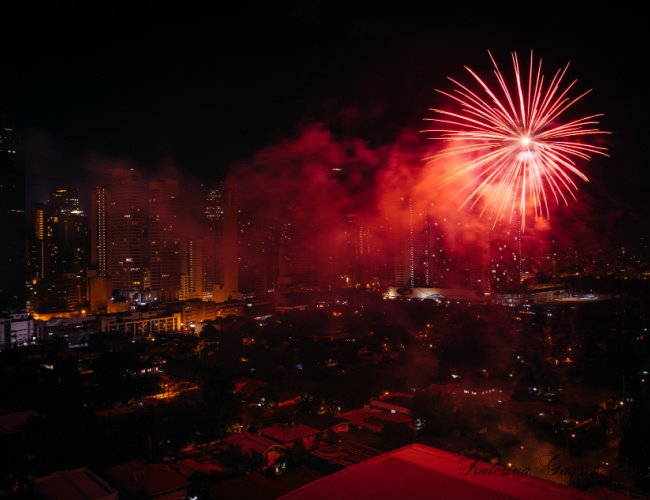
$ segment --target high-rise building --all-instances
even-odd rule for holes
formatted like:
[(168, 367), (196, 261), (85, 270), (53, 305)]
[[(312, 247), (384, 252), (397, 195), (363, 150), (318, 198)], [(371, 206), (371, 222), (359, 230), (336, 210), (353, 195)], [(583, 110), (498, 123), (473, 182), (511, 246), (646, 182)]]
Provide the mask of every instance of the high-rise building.
[(203, 289), (210, 294), (214, 286), (222, 283), (223, 277), (223, 264), (221, 254), (223, 235), (223, 226), (225, 194), (223, 182), (220, 182), (212, 186), (203, 186), (204, 199), (203, 216), (203, 255), (204, 278)]
[(204, 186), (203, 187), (205, 195), (205, 201), (204, 214), (206, 222), (214, 228), (223, 221), (225, 197), (224, 188), (224, 182), (220, 182), (215, 185), (210, 187)]
[(89, 259), (88, 219), (80, 207), (79, 198), (75, 190), (60, 188), (53, 191), (48, 202), (44, 205), (33, 203), (30, 229), (28, 269), (29, 273), (30, 308), (42, 312), (80, 309), (86, 305), (87, 279), (87, 271)]
[(90, 264), (97, 272), (97, 277), (106, 277), (108, 274), (108, 240), (107, 236), (108, 232), (107, 223), (107, 193), (105, 187), (97, 187), (91, 194), (90, 217), (90, 234), (91, 238), (90, 253)]
[(205, 291), (204, 287), (205, 279), (203, 251), (205, 247), (204, 239), (199, 238), (183, 240), (181, 251), (181, 287), (179, 297), (180, 300), (186, 300), (196, 298), (210, 298), (205, 296)]
[(522, 249), (521, 226), (519, 213), (515, 212), (513, 217), (509, 219), (502, 217), (490, 232), (490, 284), (493, 292), (511, 291), (519, 287), (522, 273)]
[(49, 303), (50, 308), (57, 309), (75, 310), (84, 306), (86, 301), (87, 280), (86, 275), (89, 262), (89, 242), (88, 221), (87, 217), (81, 209), (78, 195), (75, 189), (59, 188), (53, 192), (45, 208), (45, 277), (48, 287), (57, 291), (55, 295), (61, 303)]
[(113, 288), (122, 295), (132, 297), (142, 292), (146, 287), (145, 259), (147, 254), (147, 250), (145, 237), (146, 209), (146, 199), (145, 185), (139, 173), (132, 169), (114, 169), (111, 174), (111, 184), (108, 192), (107, 203), (108, 274), (111, 278)]
[(450, 280), (451, 260), (449, 250), (446, 245), (446, 235), (443, 230), (443, 224), (447, 222), (445, 218), (439, 221), (433, 214), (434, 203), (429, 202), (416, 204), (415, 200), (409, 197), (401, 198), (400, 209), (403, 218), (394, 230), (396, 247), (395, 252), (395, 274), (394, 283), (399, 286), (405, 286), (412, 287), (417, 286), (426, 287), (448, 285)]
[(45, 251), (45, 270), (44, 277), (48, 279), (55, 279), (66, 273), (74, 273), (79, 274), (87, 269), (89, 260), (88, 249), (88, 218), (80, 208), (79, 198), (75, 190), (64, 188), (54, 190), (45, 208), (44, 217)]
[(469, 288), (483, 293), (493, 291), (488, 276), (488, 252), (484, 241), (480, 240), (469, 241), (465, 245), (465, 280), (464, 285)]
[(413, 203), (411, 197), (404, 197), (400, 199), (400, 209), (405, 215), (405, 219), (401, 221), (395, 231), (396, 242), (395, 261), (395, 276), (394, 281), (397, 286), (410, 287), (415, 287), (415, 245)]
[[(448, 233), (445, 229), (445, 225), (449, 223), (445, 217), (433, 216), (429, 218), (427, 233), (428, 249), (428, 274), (430, 286), (439, 287), (449, 287), (458, 283), (455, 277), (456, 270), (455, 267), (456, 262), (454, 249)], [(430, 204), (428, 208), (432, 211), (436, 208), (434, 204)]]
[(26, 275), (25, 271), (26, 237), (25, 202), (25, 178), (24, 165), (14, 130), (9, 127), (8, 121), (0, 115), (0, 170), (2, 174), (0, 181), (0, 234), (2, 234), (2, 244), (0, 244), (0, 310), (7, 311), (19, 311), (25, 308), (26, 303), (25, 290)]
[(342, 241), (328, 241), (329, 245), (318, 247), (315, 242), (321, 237), (320, 228), (299, 223), (301, 217), (296, 213), (300, 208), (290, 202), (285, 202), (273, 217), (257, 220), (243, 209), (240, 225), (241, 270), (240, 285), (243, 292), (248, 291), (257, 295), (264, 295), (270, 290), (286, 291), (293, 290), (327, 289), (333, 286), (341, 287), (341, 280), (349, 271), (345, 266), (345, 251)]
[(339, 283), (346, 287), (363, 286), (368, 282), (372, 271), (373, 263), (370, 250), (370, 233), (369, 228), (355, 213), (345, 215), (344, 235), (342, 253), (340, 257), (340, 264), (339, 277), (343, 279), (345, 283)]
[(434, 249), (442, 244), (439, 228), (430, 212), (431, 204), (427, 203), (419, 207), (411, 197), (405, 197), (400, 200), (400, 213), (405, 214), (403, 219), (394, 231), (396, 240), (395, 259), (395, 274), (394, 283), (399, 286), (413, 287), (418, 286), (428, 287), (433, 285), (434, 260), (441, 255), (434, 255)]
[(40, 203), (33, 203), (31, 213), (31, 222), (30, 229), (31, 235), (29, 243), (28, 270), (28, 278), (32, 281), (32, 285), (35, 285), (44, 278), (45, 268), (45, 206)]
[(239, 215), (236, 186), (231, 183), (225, 186), (224, 193), (223, 230), (221, 248), (220, 254), (221, 258), (223, 272), (221, 282), (213, 285), (213, 297), (215, 301), (220, 302), (227, 300), (239, 298), (241, 296), (239, 282), (239, 260), (238, 253), (239, 231), (238, 223)]
[(434, 214), (434, 203), (426, 202), (416, 211), (412, 209), (412, 220), (415, 285), (424, 287), (441, 286), (449, 281), (450, 266), (449, 249), (445, 247), (446, 240), (441, 223), (446, 223), (446, 218), (441, 221)]
[(300, 230), (306, 231), (295, 223), (295, 204), (285, 202), (273, 219), (266, 221), (265, 225), (252, 219), (250, 215), (244, 212), (240, 226), (242, 241), (242, 273), (241, 282), (242, 290), (257, 289), (259, 294), (268, 289), (277, 289), (283, 291), (305, 289), (316, 286), (317, 281), (315, 255), (306, 247), (304, 234), (300, 234)]
[(152, 295), (162, 301), (177, 300), (181, 287), (181, 249), (178, 224), (179, 200), (179, 182), (175, 179), (157, 179), (150, 182), (148, 188), (149, 197), (147, 229), (149, 254), (148, 258), (150, 275), (150, 288)]

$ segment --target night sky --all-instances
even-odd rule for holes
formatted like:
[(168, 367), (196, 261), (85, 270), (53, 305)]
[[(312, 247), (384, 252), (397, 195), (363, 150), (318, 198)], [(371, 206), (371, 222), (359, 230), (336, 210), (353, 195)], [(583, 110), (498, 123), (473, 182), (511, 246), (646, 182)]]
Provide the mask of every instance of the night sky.
[(570, 78), (578, 78), (578, 90), (593, 89), (579, 110), (606, 113), (601, 127), (614, 133), (609, 140), (611, 158), (594, 160), (587, 169), (601, 204), (619, 204), (626, 213), (648, 214), (646, 157), (643, 153), (647, 84), (637, 71), (646, 59), (643, 20), (636, 12), (604, 11), (564, 12), (563, 4), (535, 4), (503, 10), (452, 10), (435, 1), (424, 7), (402, 2), (386, 8), (370, 3), (360, 8), (334, 2), (267, 2), (259, 6), (249, 3), (211, 15), (198, 11), (161, 11), (157, 4), (134, 3), (104, 11), (21, 12), (2, 21), (0, 68), (0, 103), (12, 107), (24, 143), (30, 198), (44, 198), (54, 184), (89, 176), (88, 157), (123, 159), (148, 171), (168, 163), (206, 182), (223, 177), (233, 163), (244, 161), (260, 149), (295, 134), (302, 124), (320, 121), (339, 138), (360, 138), (372, 146), (390, 143), (404, 130), (420, 130), (428, 108), (442, 102), (433, 89), (447, 87), (445, 76), (464, 76), (463, 64), (484, 72), (489, 69), (488, 48), (505, 67), (511, 50), (526, 54), (532, 49), (543, 58), (547, 74), (571, 60)]

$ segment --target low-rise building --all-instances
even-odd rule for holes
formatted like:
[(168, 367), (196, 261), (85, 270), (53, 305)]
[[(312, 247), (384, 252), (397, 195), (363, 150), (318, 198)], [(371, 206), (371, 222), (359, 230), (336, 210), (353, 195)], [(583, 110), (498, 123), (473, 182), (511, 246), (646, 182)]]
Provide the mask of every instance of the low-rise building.
[(299, 443), (300, 443), (305, 450), (310, 450), (315, 448), (318, 443), (319, 430), (302, 424), (290, 425), (280, 425), (276, 424), (269, 427), (264, 428), (260, 430), (260, 434), (282, 445), (287, 448), (290, 448)]
[(355, 441), (348, 440), (343, 442), (322, 447), (310, 453), (310, 464), (318, 470), (328, 473), (331, 473), (360, 463), (377, 456), (381, 455), (382, 452), (373, 448), (364, 445)]
[(37, 412), (32, 410), (21, 411), (13, 412), (0, 415), (0, 438), (17, 434), (21, 432), (30, 418), (39, 417), (42, 415)]
[(387, 392), (376, 398), (371, 399), (370, 403), (371, 407), (384, 411), (388, 411), (390, 413), (400, 413), (411, 416), (411, 407), (414, 399), (414, 395), (410, 393), (396, 392)]
[(25, 346), (36, 341), (35, 323), (32, 317), (26, 313), (16, 313), (0, 316), (0, 351), (11, 348)]
[(50, 500), (77, 499), (94, 500), (118, 500), (118, 491), (89, 469), (84, 467), (78, 469), (63, 471), (58, 471), (44, 477), (38, 478), (34, 480), (34, 495), (35, 499)]
[(245, 458), (251, 458), (256, 454), (263, 457), (263, 461), (262, 468), (269, 467), (283, 462), (286, 457), (286, 448), (277, 442), (266, 437), (248, 432), (233, 434), (223, 439), (222, 443), (225, 449), (233, 449), (239, 453)]
[(104, 474), (119, 490), (121, 494), (126, 495), (130, 498), (151, 498), (166, 495), (165, 498), (181, 498), (185, 495), (188, 484), (188, 480), (181, 474), (168, 465), (161, 463), (148, 463), (138, 460), (129, 462), (105, 469)]
[(170, 333), (181, 331), (182, 313), (168, 313), (157, 311), (149, 311), (147, 312), (138, 312), (118, 314), (102, 316), (99, 319), (99, 329), (101, 333), (116, 332), (125, 333), (133, 335), (154, 335), (158, 333)]
[(403, 426), (413, 431), (416, 429), (415, 422), (410, 416), (403, 413), (393, 413), (370, 408), (362, 408), (338, 414), (337, 418), (347, 422), (354, 427), (376, 433), (382, 432), (386, 426)]

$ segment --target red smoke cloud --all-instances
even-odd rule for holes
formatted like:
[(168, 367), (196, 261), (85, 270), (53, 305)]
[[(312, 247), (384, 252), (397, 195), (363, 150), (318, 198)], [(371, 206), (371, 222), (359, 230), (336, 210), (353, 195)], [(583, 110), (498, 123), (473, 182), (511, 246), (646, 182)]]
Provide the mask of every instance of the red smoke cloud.
[[(396, 248), (407, 231), (421, 232), (426, 219), (445, 234), (444, 245), (456, 250), (467, 244), (486, 246), (490, 222), (475, 209), (459, 208), (463, 200), (457, 193), (459, 184), (441, 185), (441, 177), (457, 164), (458, 159), (451, 158), (430, 162), (423, 161), (437, 144), (427, 143), (422, 134), (407, 130), (391, 143), (372, 147), (359, 138), (338, 138), (322, 123), (310, 123), (302, 126), (293, 137), (283, 139), (257, 152), (248, 160), (231, 166), (226, 184), (237, 185), (240, 221), (250, 223), (246, 229), (248, 241), (260, 252), (277, 252), (266, 257), (272, 261), (279, 260), (277, 246), (284, 237), (289, 237), (294, 254), (299, 247), (303, 263), (308, 258), (320, 273), (337, 273), (346, 268), (346, 255), (354, 252), (364, 254), (370, 248), (374, 257), (389, 265), (394, 262)], [(524, 246), (536, 249), (541, 258), (553, 233), (564, 244), (578, 228), (583, 241), (592, 241), (599, 228), (588, 226), (587, 221), (597, 219), (593, 213), (587, 214), (584, 204), (575, 203), (568, 209), (556, 209), (551, 220), (528, 221), (524, 235)], [(200, 237), (204, 227), (205, 197), (198, 180), (192, 178), (168, 161), (157, 172), (144, 175), (147, 181), (163, 178), (178, 178), (182, 187), (175, 221), (182, 238)], [(85, 163), (99, 184), (107, 185), (111, 169), (135, 168), (126, 162), (90, 156)], [(372, 275), (380, 264), (374, 261), (375, 269), (367, 271)]]

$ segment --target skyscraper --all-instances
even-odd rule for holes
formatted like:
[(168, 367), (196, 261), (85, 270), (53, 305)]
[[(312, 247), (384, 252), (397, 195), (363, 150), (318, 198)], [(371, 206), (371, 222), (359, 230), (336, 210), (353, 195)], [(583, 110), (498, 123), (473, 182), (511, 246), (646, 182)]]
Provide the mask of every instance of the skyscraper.
[(147, 226), (149, 255), (148, 259), (150, 274), (150, 288), (152, 295), (162, 301), (177, 300), (181, 287), (181, 271), (180, 238), (178, 233), (179, 191), (179, 182), (175, 179), (157, 179), (149, 182), (148, 191), (149, 196)]
[(515, 212), (511, 220), (503, 216), (490, 233), (489, 247), (490, 251), (490, 269), (491, 289), (496, 292), (511, 291), (519, 287), (521, 278), (522, 252), (521, 225), (519, 213)]
[[(438, 287), (449, 287), (457, 284), (454, 276), (456, 269), (454, 268), (456, 261), (450, 236), (445, 229), (445, 225), (449, 223), (445, 217), (435, 216), (429, 217), (427, 233), (428, 249), (428, 274), (431, 286)], [(432, 202), (427, 208), (433, 211), (435, 206)]]
[(89, 260), (88, 249), (88, 234), (87, 217), (81, 209), (77, 192), (67, 188), (59, 188), (52, 192), (50, 199), (45, 208), (44, 218), (45, 246), (45, 278), (55, 279), (66, 273), (79, 273), (87, 269)]
[(215, 284), (213, 288), (213, 296), (215, 301), (223, 301), (231, 299), (238, 299), (241, 295), (239, 285), (239, 268), (238, 247), (239, 237), (237, 191), (236, 187), (231, 183), (225, 186), (224, 193), (223, 232), (220, 255), (222, 264), (223, 273), (221, 283)]
[(30, 227), (31, 235), (29, 243), (28, 273), (28, 277), (34, 285), (44, 278), (45, 266), (45, 206), (40, 203), (33, 203), (31, 213), (31, 223)]
[(0, 310), (13, 311), (24, 309), (25, 305), (25, 257), (26, 225), (24, 208), (25, 202), (25, 179), (24, 164), (20, 153), (17, 139), (13, 129), (8, 126), (7, 121), (0, 114), (0, 169), (2, 176), (0, 183), (0, 232), (2, 239), (0, 246)]
[(220, 182), (212, 186), (203, 186), (204, 199), (203, 220), (203, 257), (204, 277), (203, 288), (208, 294), (212, 293), (213, 287), (221, 283), (223, 275), (223, 268), (221, 256), (221, 248), (223, 237), (224, 199), (224, 183)]
[(204, 267), (204, 257), (203, 252), (205, 245), (204, 240), (200, 238), (184, 240), (181, 247), (181, 286), (179, 300), (185, 300), (195, 298), (205, 298), (204, 291), (205, 276)]
[(374, 263), (371, 258), (370, 245), (371, 234), (367, 225), (357, 214), (350, 213), (345, 216), (344, 232), (341, 251), (339, 277), (344, 279), (345, 283), (337, 282), (337, 286), (363, 286), (369, 281)]
[(105, 188), (101, 187), (97, 187), (91, 194), (90, 217), (90, 234), (91, 238), (90, 253), (90, 264), (97, 272), (97, 276), (102, 277), (106, 277), (108, 273), (108, 259), (107, 218), (107, 193)]
[(34, 204), (32, 208), (31, 232), (29, 240), (30, 308), (40, 312), (61, 311), (65, 310), (69, 311), (86, 307), (86, 276), (89, 260), (88, 219), (80, 207), (79, 198), (76, 191), (63, 187), (53, 191), (46, 205)]
[(412, 199), (409, 197), (404, 197), (400, 199), (400, 209), (405, 215), (405, 220), (395, 230), (396, 241), (395, 264), (395, 275), (394, 282), (397, 286), (410, 287), (415, 286), (415, 259), (414, 236), (414, 225)]
[(146, 250), (145, 245), (145, 209), (146, 202), (145, 185), (140, 175), (132, 169), (114, 169), (111, 173), (111, 183), (107, 198), (108, 232), (108, 273), (112, 280), (113, 288), (124, 296), (133, 296), (137, 292), (144, 290), (146, 286), (144, 282), (146, 275), (144, 271)]

